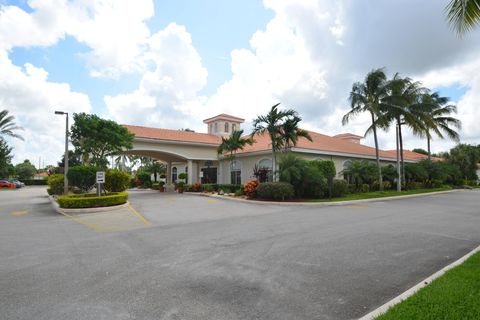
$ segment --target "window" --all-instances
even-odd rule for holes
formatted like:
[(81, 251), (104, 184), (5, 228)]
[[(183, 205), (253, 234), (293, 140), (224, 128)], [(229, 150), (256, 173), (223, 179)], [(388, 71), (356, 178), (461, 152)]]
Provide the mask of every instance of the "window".
[(212, 133), (212, 124), (209, 124), (209, 133)]
[(237, 131), (236, 124), (232, 124), (232, 132)]
[(258, 162), (257, 170), (253, 173), (259, 181), (262, 182), (272, 181), (273, 180), (272, 175), (272, 167), (273, 167), (271, 159), (263, 159)]
[(231, 184), (241, 184), (241, 167), (239, 161), (233, 161), (231, 164)]
[(224, 130), (225, 128), (224, 132), (229, 132), (229, 123), (227, 122), (225, 122), (225, 126)]
[(218, 132), (218, 123), (214, 123), (214, 131), (215, 133)]
[(186, 178), (185, 183), (188, 184), (188, 175), (189, 177), (188, 172), (188, 162), (187, 165), (185, 168)]
[(177, 169), (176, 167), (172, 167), (172, 183), (175, 183), (177, 179)]

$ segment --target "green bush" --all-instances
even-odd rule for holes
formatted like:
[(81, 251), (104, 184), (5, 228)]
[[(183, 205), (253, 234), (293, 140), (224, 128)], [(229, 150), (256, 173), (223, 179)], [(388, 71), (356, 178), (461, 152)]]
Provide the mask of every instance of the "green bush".
[(137, 173), (137, 179), (139, 180), (141, 188), (142, 187), (147, 188), (151, 187), (151, 175), (149, 172), (145, 171), (140, 171), (138, 172)]
[[(241, 188), (241, 185), (237, 184), (218, 184), (217, 186), (217, 190), (214, 191), (217, 191), (222, 190), (226, 193), (233, 193), (237, 190)], [(205, 187), (205, 184), (204, 185)]]
[(218, 185), (216, 184), (204, 184), (202, 185), (203, 191), (207, 192), (211, 192), (218, 191)]
[[(392, 187), (391, 181), (385, 180), (383, 182), (383, 190), (390, 190)], [(370, 191), (376, 190), (374, 191), (379, 191), (379, 185), (378, 181), (375, 181), (370, 187)]]
[(119, 170), (113, 169), (109, 169), (106, 171), (105, 184), (105, 189), (110, 192), (122, 192), (126, 190), (129, 186), (130, 182), (130, 175), (127, 173)]
[(340, 197), (345, 195), (349, 193), (349, 185), (347, 181), (343, 179), (334, 179), (333, 182), (332, 193), (332, 197)]
[(420, 189), (424, 187), (423, 183), (414, 181), (411, 181), (406, 183), (405, 188), (407, 190), (411, 190)]
[(182, 174), (181, 172), (178, 176), (178, 179), (183, 180), (187, 179), (187, 174), (182, 172)]
[(294, 195), (294, 187), (290, 183), (282, 182), (266, 182), (260, 184), (256, 191), (258, 197), (265, 199), (284, 200), (292, 198)]
[(20, 181), (22, 182), (26, 185), (48, 185), (48, 183), (47, 179), (24, 179)]
[(50, 195), (55, 194), (55, 195), (59, 195), (63, 194), (64, 190), (64, 175), (62, 174), (54, 174), (50, 176), (49, 176), (47, 180), (48, 185), (49, 187), (47, 191)]
[(70, 185), (78, 188), (84, 192), (87, 192), (92, 189), (96, 182), (96, 176), (97, 168), (92, 166), (75, 166), (68, 169), (67, 177)]
[(57, 199), (58, 203), (61, 208), (86, 208), (105, 207), (123, 204), (128, 200), (128, 194), (125, 192), (113, 192), (108, 194), (105, 196), (96, 196), (96, 194), (65, 195), (59, 196)]
[(360, 188), (359, 192), (364, 193), (366, 193), (370, 191), (370, 185), (368, 184), (362, 184), (360, 187)]
[(159, 182), (152, 182), (151, 188), (155, 190), (159, 190), (160, 184)]
[(243, 189), (242, 188), (235, 191), (235, 195), (236, 197), (245, 195), (245, 193)]

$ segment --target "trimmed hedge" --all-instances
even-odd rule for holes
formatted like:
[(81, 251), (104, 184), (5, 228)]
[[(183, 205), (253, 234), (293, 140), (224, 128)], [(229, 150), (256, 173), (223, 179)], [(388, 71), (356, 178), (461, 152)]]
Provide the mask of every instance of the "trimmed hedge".
[(266, 182), (260, 184), (256, 190), (256, 193), (259, 198), (267, 199), (282, 200), (282, 201), (288, 199), (293, 198), (294, 194), (294, 190), (293, 186), (289, 183), (283, 182)]
[(126, 190), (129, 186), (130, 179), (130, 175), (127, 173), (119, 170), (113, 169), (109, 169), (106, 171), (105, 184), (105, 188), (107, 191), (114, 192), (122, 192)]
[(48, 185), (47, 179), (24, 179), (19, 181), (23, 182), (26, 185)]
[(47, 191), (49, 195), (56, 194), (54, 195), (59, 195), (63, 194), (64, 190), (64, 175), (62, 174), (54, 174), (50, 176), (49, 175), (47, 182), (49, 187)]
[(86, 208), (107, 207), (116, 205), (120, 205), (126, 203), (128, 199), (128, 193), (124, 192), (113, 192), (108, 194), (105, 196), (96, 196), (96, 194), (65, 195), (59, 196), (57, 199), (58, 203), (61, 208)]
[(99, 170), (95, 167), (91, 166), (74, 166), (69, 169), (67, 175), (69, 185), (76, 187), (80, 189), (85, 192), (87, 192), (93, 188), (96, 182), (96, 172)]

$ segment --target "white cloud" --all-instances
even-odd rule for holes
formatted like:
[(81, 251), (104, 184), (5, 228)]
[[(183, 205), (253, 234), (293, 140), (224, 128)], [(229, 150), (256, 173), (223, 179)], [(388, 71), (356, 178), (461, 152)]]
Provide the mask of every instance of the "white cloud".
[(65, 118), (54, 115), (54, 110), (62, 110), (70, 113), (77, 112), (91, 112), (91, 107), (88, 95), (72, 91), (69, 85), (65, 83), (57, 83), (48, 81), (48, 74), (45, 70), (27, 63), (23, 68), (13, 65), (5, 53), (0, 51), (0, 109), (7, 109), (16, 119), (17, 123), (26, 129), (22, 132), (18, 132), (25, 138), (25, 142), (17, 139), (8, 139), (14, 149), (14, 163), (29, 159), (37, 163), (40, 156), (48, 165), (57, 162), (62, 154), (65, 131)]

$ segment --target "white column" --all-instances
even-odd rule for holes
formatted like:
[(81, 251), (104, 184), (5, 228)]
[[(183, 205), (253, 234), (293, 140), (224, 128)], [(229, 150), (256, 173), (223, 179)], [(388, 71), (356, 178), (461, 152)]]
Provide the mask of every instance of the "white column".
[(172, 164), (173, 163), (169, 162), (167, 164), (166, 181), (167, 186), (168, 185), (172, 183), (171, 178), (172, 180), (171, 172)]
[(196, 183), (198, 178), (196, 172), (195, 174), (193, 166), (193, 162), (192, 160), (188, 160), (187, 162), (188, 172), (188, 180), (189, 184), (191, 184)]

